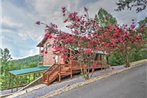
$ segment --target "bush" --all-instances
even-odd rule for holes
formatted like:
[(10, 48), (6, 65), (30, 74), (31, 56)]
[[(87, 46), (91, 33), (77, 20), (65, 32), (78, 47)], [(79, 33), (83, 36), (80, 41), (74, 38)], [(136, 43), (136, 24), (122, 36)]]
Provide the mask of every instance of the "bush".
[(123, 59), (120, 54), (115, 55), (113, 54), (109, 56), (108, 59), (108, 64), (112, 66), (114, 66), (121, 65), (125, 63)]
[(130, 60), (131, 62), (140, 60), (145, 59), (147, 59), (147, 50), (138, 50), (134, 52), (130, 55)]
[[(147, 50), (137, 50), (131, 54), (130, 53), (130, 57), (128, 58), (130, 58), (130, 62), (139, 61), (137, 60), (147, 59)], [(108, 64), (112, 66), (116, 66), (121, 65), (126, 63), (124, 61), (120, 54), (116, 54), (116, 55), (113, 54), (109, 56), (108, 59)]]

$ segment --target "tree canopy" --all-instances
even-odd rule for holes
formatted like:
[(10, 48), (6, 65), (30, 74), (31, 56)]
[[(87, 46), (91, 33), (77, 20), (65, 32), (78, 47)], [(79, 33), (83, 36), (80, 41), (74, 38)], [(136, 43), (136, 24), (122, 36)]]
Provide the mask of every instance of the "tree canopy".
[(132, 8), (135, 8), (137, 13), (143, 11), (141, 10), (145, 10), (147, 5), (147, 0), (120, 0), (116, 3), (117, 5), (117, 9), (114, 10), (119, 11), (126, 9), (126, 8), (130, 10), (132, 10)]
[(105, 27), (111, 24), (117, 24), (117, 22), (116, 18), (115, 18), (109, 13), (104, 9), (102, 7), (98, 12), (96, 16), (95, 17), (97, 22), (101, 27)]
[(1, 66), (5, 66), (3, 65), (8, 64), (9, 60), (12, 59), (10, 53), (10, 52), (7, 48), (3, 49), (0, 48), (0, 56)]

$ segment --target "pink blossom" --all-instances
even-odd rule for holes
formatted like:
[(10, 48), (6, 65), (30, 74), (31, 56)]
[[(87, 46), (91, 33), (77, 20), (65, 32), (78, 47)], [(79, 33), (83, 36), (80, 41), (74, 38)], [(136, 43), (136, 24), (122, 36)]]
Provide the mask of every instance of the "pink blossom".
[(88, 65), (84, 64), (83, 63), (83, 67), (86, 67)]
[(87, 47), (90, 48), (91, 48), (91, 44), (88, 44)]
[(129, 37), (127, 32), (125, 32), (123, 36), (124, 37)]
[(49, 52), (45, 51), (45, 55), (46, 54)]
[(64, 7), (62, 7), (62, 12), (64, 17), (65, 16), (66, 8)]
[(65, 27), (69, 28), (73, 28), (73, 25), (68, 25)]
[(141, 39), (142, 37), (142, 35), (141, 34), (137, 34), (137, 39)]
[(69, 20), (67, 19), (65, 19), (64, 22), (65, 23)]
[(66, 48), (64, 47), (62, 47), (61, 50), (62, 53), (64, 53), (68, 52)]
[(109, 46), (114, 47), (114, 44), (112, 43), (109, 44), (111, 45)]
[(60, 50), (59, 46), (55, 46), (53, 50), (54, 53), (58, 52)]
[(75, 22), (79, 22), (80, 20), (78, 16), (75, 16)]
[(97, 44), (96, 49), (96, 50), (100, 50), (100, 48)]
[(69, 19), (71, 20), (75, 18), (77, 14), (77, 12), (72, 12), (74, 13), (70, 13), (68, 16)]
[(47, 38), (51, 39), (52, 37), (53, 36), (49, 33), (46, 33), (45, 36), (45, 38)]
[(91, 44), (96, 44), (98, 42), (95, 40), (91, 40)]
[(133, 29), (135, 28), (135, 25), (133, 24), (132, 23), (130, 27)]
[(76, 30), (72, 30), (72, 33), (77, 34), (78, 34), (78, 31)]
[(41, 53), (45, 52), (43, 51), (45, 50), (41, 50)]
[(114, 38), (113, 39), (112, 37), (111, 42), (117, 43), (118, 41), (118, 39)]
[(119, 30), (116, 28), (114, 32), (113, 36), (117, 36), (119, 34)]
[(85, 50), (85, 54), (92, 54), (93, 53), (92, 49), (88, 48)]
[(121, 37), (118, 39), (121, 44), (123, 41)]
[(142, 30), (145, 26), (145, 24), (142, 24), (141, 27)]

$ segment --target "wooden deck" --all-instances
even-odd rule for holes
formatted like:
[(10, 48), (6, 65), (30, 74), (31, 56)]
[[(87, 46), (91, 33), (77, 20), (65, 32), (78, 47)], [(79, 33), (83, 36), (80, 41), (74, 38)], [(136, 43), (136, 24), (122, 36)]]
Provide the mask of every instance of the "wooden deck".
[[(48, 85), (55, 81), (57, 78), (59, 82), (61, 81), (61, 77), (64, 76), (70, 76), (71, 79), (73, 74), (75, 71), (81, 71), (81, 69), (82, 69), (80, 65), (76, 64), (72, 63), (74, 64), (55, 64), (51, 66), (48, 70), (43, 73), (43, 77), (42, 80), (44, 84)], [(95, 68), (93, 69), (105, 68), (108, 66), (106, 64), (102, 65), (98, 64), (98, 65), (94, 67), (90, 67), (90, 69)]]

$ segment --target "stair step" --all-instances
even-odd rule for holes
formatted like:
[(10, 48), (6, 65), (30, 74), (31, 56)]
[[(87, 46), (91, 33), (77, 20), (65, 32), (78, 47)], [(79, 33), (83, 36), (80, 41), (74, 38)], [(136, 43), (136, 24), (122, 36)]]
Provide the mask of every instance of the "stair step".
[(44, 81), (43, 83), (47, 85), (50, 83)]
[(70, 70), (69, 72), (61, 72), (61, 75), (70, 75), (71, 74)]
[[(48, 85), (56, 79), (58, 75), (58, 71), (54, 71), (53, 73), (47, 74), (45, 76), (45, 81), (44, 79), (43, 83)], [(49, 77), (49, 79), (46, 78)]]
[(67, 72), (65, 71), (70, 71), (70, 70), (69, 66), (68, 68), (63, 68), (61, 71)]

